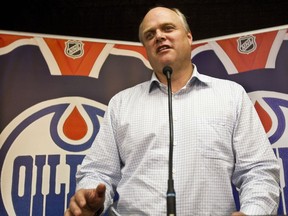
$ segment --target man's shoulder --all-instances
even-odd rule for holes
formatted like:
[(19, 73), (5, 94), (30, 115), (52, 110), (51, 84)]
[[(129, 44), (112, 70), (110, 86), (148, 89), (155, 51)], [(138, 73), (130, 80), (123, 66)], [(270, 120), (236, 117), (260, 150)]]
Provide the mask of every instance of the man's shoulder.
[(131, 96), (136, 94), (138, 95), (149, 91), (150, 83), (150, 81), (145, 81), (140, 83), (139, 83), (130, 87), (124, 89), (115, 94), (112, 98), (118, 98), (127, 97), (131, 97)]
[(206, 79), (209, 84), (209, 82), (213, 84), (213, 86), (224, 86), (222, 87), (226, 86), (238, 88), (243, 88), (243, 86), (235, 81), (223, 78), (220, 78), (209, 75), (201, 74), (201, 76)]

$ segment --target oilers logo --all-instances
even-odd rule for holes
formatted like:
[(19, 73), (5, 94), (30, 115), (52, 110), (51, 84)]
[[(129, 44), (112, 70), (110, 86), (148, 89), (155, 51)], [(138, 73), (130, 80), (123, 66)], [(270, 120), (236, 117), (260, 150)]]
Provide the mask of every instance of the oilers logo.
[(111, 97), (121, 90), (151, 78), (151, 70), (147, 66), (147, 60), (142, 46), (137, 46), (91, 41), (81, 41), (77, 39), (66, 39), (24, 34), (14, 35), (0, 32), (0, 96), (1, 100), (0, 109), (0, 215), (63, 215), (71, 196), (75, 193), (76, 180), (75, 175), (78, 166), (97, 135), (102, 120), (108, 103)]
[[(2, 162), (1, 173), (1, 190), (2, 194), (7, 194), (11, 193), (11, 196), (4, 196), (1, 205), (1, 215), (58, 215), (65, 210), (70, 198), (74, 193), (75, 185), (75, 174), (77, 170), (77, 166), (81, 163), (86, 151), (90, 147), (98, 132), (100, 124), (107, 106), (100, 103), (80, 97), (65, 97), (44, 102), (36, 105), (25, 111), (21, 114), (5, 129), (1, 135), (1, 158)], [(2, 212), (5, 208), (7, 212)]]
[[(75, 175), (78, 166), (97, 135), (99, 128), (110, 98), (119, 91), (151, 78), (151, 69), (144, 48), (139, 44), (115, 44), (110, 41), (80, 41), (76, 39), (62, 39), (25, 35), (13, 35), (0, 32), (0, 140), (0, 215), (63, 215), (70, 198), (75, 192)], [(282, 190), (278, 215), (287, 215), (288, 199), (288, 191), (286, 185), (288, 181), (288, 134), (287, 130), (288, 118), (288, 73), (288, 36), (287, 29), (280, 29), (256, 34), (248, 34), (238, 37), (220, 40), (202, 42), (193, 44), (192, 57), (192, 62), (196, 64), (200, 73), (220, 78), (232, 80), (242, 85), (248, 93), (257, 111), (281, 166), (281, 186)]]

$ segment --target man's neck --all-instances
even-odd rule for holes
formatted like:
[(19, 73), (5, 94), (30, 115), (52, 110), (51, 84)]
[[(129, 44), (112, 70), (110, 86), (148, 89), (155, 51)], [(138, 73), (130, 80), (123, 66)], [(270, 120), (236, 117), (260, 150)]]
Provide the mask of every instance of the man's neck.
[(179, 91), (181, 89), (186, 85), (188, 81), (191, 77), (193, 73), (194, 68), (192, 64), (187, 68), (186, 66), (186, 69), (182, 70), (174, 71), (171, 77), (171, 82), (172, 92), (175, 93)]

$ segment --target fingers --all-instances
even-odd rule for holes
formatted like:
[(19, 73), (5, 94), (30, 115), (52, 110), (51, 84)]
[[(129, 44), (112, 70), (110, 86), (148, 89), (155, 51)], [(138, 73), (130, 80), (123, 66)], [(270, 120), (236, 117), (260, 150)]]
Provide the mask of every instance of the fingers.
[(69, 207), (66, 211), (65, 214), (65, 216), (76, 216), (83, 215), (84, 210), (86, 205), (86, 201), (84, 195), (84, 190), (79, 190), (72, 196), (70, 200)]
[(87, 215), (87, 216), (91, 215), (95, 215), (95, 211), (97, 214), (102, 212), (104, 208), (105, 194), (106, 188), (104, 184), (99, 184), (96, 189), (81, 189), (79, 190), (72, 196), (70, 200), (69, 207), (65, 212), (64, 216), (74, 216)]
[(245, 214), (239, 211), (238, 212), (234, 212), (230, 215), (233, 216), (245, 216)]
[(96, 189), (96, 194), (97, 194), (99, 198), (101, 198), (105, 197), (106, 186), (103, 184), (99, 184)]
[(99, 184), (96, 189), (92, 190), (85, 194), (86, 196), (87, 206), (92, 209), (96, 210), (100, 209), (104, 206), (105, 196), (106, 186), (103, 184)]
[(64, 216), (73, 216), (73, 215), (69, 208), (67, 209), (66, 210), (64, 214)]

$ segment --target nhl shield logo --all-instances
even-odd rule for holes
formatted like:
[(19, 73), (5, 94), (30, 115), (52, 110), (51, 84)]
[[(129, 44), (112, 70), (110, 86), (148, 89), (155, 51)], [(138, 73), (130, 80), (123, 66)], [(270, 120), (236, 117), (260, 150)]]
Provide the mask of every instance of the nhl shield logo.
[(73, 58), (73, 59), (82, 57), (84, 53), (84, 45), (81, 41), (71, 40), (67, 40), (69, 41), (65, 42), (65, 49), (64, 51), (65, 55), (71, 58)]
[(256, 50), (257, 46), (255, 38), (256, 38), (256, 37), (252, 35), (247, 35), (249, 36), (243, 36), (237, 39), (237, 44), (238, 44), (237, 48), (240, 53), (245, 54), (249, 54)]

